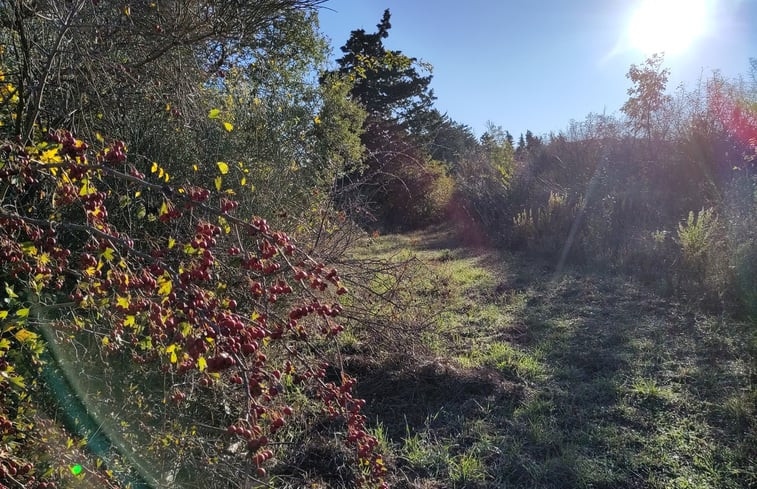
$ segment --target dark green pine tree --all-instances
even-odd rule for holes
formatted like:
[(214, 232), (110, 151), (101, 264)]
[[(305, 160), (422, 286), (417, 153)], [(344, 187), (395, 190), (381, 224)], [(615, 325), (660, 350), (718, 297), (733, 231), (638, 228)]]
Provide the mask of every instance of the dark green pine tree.
[[(387, 38), (391, 27), (389, 10), (387, 9), (377, 27), (377, 32), (367, 33), (362, 29), (352, 31), (349, 39), (341, 49), (343, 57), (337, 60), (340, 73), (350, 76), (354, 81), (352, 93), (364, 106), (369, 114), (388, 120), (398, 121), (412, 132), (428, 114), (432, 107), (435, 98), (429, 85), (432, 78), (430, 65), (421, 62), (415, 58), (408, 57), (397, 50), (387, 50), (382, 41)], [(423, 71), (429, 74), (423, 76)]]

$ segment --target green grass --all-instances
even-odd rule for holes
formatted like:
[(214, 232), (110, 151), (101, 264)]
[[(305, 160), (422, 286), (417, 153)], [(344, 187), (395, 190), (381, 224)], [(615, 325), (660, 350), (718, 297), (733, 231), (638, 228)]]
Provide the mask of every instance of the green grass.
[(757, 485), (757, 437), (755, 433), (757, 397), (753, 388), (755, 339), (754, 325), (711, 316), (659, 296), (624, 277), (569, 272), (554, 277), (548, 264), (530, 262), (521, 258), (488, 250), (459, 248), (451, 235), (440, 231), (374, 238), (365, 249), (370, 256), (395, 260), (413, 258), (418, 263), (406, 291), (424, 305), (413, 310), (432, 318), (431, 327), (414, 338), (426, 349), (414, 347), (414, 354), (384, 359), (370, 372), (357, 371), (370, 419), (378, 419), (382, 443), (391, 453), (396, 487), (549, 488), (743, 488)]

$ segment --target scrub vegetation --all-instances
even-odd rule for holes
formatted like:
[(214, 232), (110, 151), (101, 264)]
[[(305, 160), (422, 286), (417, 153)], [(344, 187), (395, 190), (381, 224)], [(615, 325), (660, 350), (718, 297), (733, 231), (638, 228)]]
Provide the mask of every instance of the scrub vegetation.
[(388, 9), (372, 32), (355, 29), (334, 58), (317, 26), (321, 0), (109, 2), (13, 0), (0, 5), (0, 489), (99, 488), (666, 488), (737, 488), (757, 486), (755, 363), (757, 311), (757, 60), (745, 77), (733, 81), (716, 74), (671, 93), (661, 54), (630, 67), (628, 97), (620, 116), (594, 115), (550, 135), (514, 135), (492, 123), (480, 137), (433, 106), (432, 65), (383, 45), (392, 28)]

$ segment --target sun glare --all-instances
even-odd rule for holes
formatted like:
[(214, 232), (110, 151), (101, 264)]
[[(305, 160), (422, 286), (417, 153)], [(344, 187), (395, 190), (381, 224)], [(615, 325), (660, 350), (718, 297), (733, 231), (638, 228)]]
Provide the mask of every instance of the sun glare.
[(675, 54), (683, 52), (689, 48), (691, 44), (705, 33), (710, 12), (708, 0), (644, 0), (632, 16), (628, 29), (628, 37), (632, 47), (646, 54), (661, 52), (668, 54)]

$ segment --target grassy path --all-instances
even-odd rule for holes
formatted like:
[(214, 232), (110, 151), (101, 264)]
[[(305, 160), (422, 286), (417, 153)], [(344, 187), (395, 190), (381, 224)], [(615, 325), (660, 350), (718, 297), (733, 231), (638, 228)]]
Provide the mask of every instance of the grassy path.
[(364, 253), (397, 261), (415, 256), (419, 261), (411, 293), (427, 305), (433, 328), (422, 334), (412, 356), (407, 351), (369, 362), (355, 354), (348, 363), (361, 380), (361, 392), (369, 401), (369, 416), (391, 462), (401, 473), (394, 487), (437, 488), (757, 488), (757, 454), (755, 374), (755, 325), (711, 316), (660, 297), (640, 285), (620, 277), (572, 272), (554, 276), (548, 264), (535, 264), (520, 257), (458, 246), (448, 233), (440, 231), (372, 239)]

